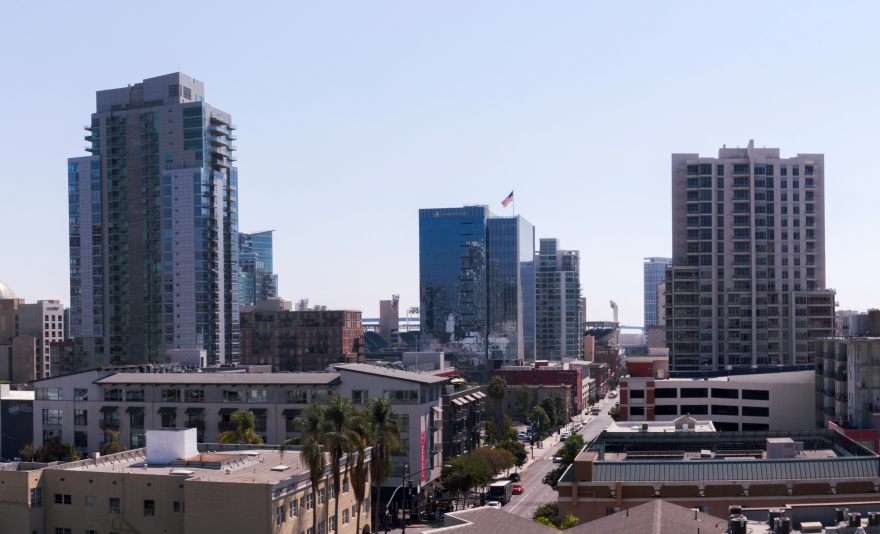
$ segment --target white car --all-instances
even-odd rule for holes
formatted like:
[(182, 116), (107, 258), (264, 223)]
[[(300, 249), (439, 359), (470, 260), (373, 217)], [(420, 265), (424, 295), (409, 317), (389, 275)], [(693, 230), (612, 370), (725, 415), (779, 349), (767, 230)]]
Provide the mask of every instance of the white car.
[(607, 427), (603, 427), (603, 432), (605, 432), (609, 430), (609, 427), (605, 426)]
[(530, 438), (529, 434), (528, 434), (524, 432), (520, 432), (517, 436), (519, 440), (529, 440)]
[(487, 503), (487, 505), (488, 507), (497, 509), (501, 510), (502, 506), (499, 502), (495, 501), (491, 501)]

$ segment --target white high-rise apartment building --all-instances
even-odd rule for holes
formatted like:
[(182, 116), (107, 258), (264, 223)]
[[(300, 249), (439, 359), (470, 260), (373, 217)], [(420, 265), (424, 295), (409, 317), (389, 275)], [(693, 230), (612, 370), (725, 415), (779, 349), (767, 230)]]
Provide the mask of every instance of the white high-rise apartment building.
[(584, 354), (583, 339), (583, 313), (579, 280), (580, 262), (579, 251), (562, 250), (558, 239), (539, 239), (539, 250), (535, 255), (535, 305), (536, 327), (536, 359), (552, 359), (561, 360), (564, 355), (581, 360)]
[(666, 336), (672, 370), (708, 370), (750, 366), (810, 364), (814, 359), (814, 339), (832, 335), (834, 324), (834, 291), (825, 288), (824, 156), (820, 154), (800, 154), (791, 158), (781, 158), (779, 149), (755, 148), (752, 140), (746, 148), (721, 148), (717, 158), (702, 157), (698, 154), (672, 154), (673, 266), (666, 270)]

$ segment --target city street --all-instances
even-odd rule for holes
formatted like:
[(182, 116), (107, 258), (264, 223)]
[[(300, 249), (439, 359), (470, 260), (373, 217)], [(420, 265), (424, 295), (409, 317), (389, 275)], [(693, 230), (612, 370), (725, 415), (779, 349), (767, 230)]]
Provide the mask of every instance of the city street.
[[(558, 443), (550, 448), (535, 449), (535, 455), (536, 461), (527, 467), (521, 474), (524, 493), (520, 495), (514, 495), (510, 502), (503, 507), (504, 511), (523, 517), (530, 518), (536, 508), (546, 503), (555, 501), (557, 496), (556, 492), (542, 483), (543, 477), (558, 465), (552, 462), (553, 454), (559, 449), (562, 444)], [(617, 398), (605, 400), (602, 410), (598, 416), (584, 416), (587, 422), (578, 432), (584, 436), (584, 440), (588, 442), (600, 433), (605, 426), (609, 426), (614, 420), (607, 413), (617, 402)]]
[[(524, 493), (519, 495), (513, 495), (509, 503), (501, 509), (506, 512), (530, 519), (536, 508), (549, 502), (556, 502), (557, 492), (542, 483), (543, 477), (558, 465), (552, 462), (553, 455), (563, 444), (558, 442), (553, 445), (542, 449), (534, 449), (535, 461), (530, 463), (521, 471), (521, 483), (524, 489)], [(614, 421), (608, 414), (609, 410), (618, 403), (619, 397), (613, 399), (607, 398), (601, 403), (602, 409), (599, 415), (595, 416), (589, 415), (582, 416), (585, 423), (579, 432), (587, 443), (599, 434), (605, 426), (609, 426)], [(443, 522), (439, 521), (433, 525), (409, 525), (406, 532), (415, 534), (441, 526)], [(394, 534), (402, 532), (398, 528), (387, 531)], [(555, 441), (552, 437), (545, 441), (549, 444)], [(527, 444), (526, 449), (531, 454), (531, 449)]]

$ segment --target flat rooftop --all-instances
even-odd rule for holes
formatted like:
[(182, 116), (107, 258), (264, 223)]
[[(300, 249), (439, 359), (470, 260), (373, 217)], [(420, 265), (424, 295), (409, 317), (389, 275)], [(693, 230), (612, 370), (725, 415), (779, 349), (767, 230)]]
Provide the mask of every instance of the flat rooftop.
[(308, 482), (308, 469), (301, 464), (299, 450), (287, 450), (282, 457), (277, 449), (245, 448), (237, 450), (217, 450), (210, 448), (196, 456), (161, 465), (145, 462), (145, 448), (100, 458), (96, 461), (90, 459), (78, 462), (48, 467), (74, 471), (117, 473), (122, 469), (126, 474), (166, 475), (201, 481), (247, 483), (276, 485), (288, 480), (294, 483)]
[[(647, 425), (647, 432), (682, 432), (681, 428), (677, 430), (675, 421), (663, 421), (635, 422), (627, 421), (629, 422), (615, 423), (608, 427), (607, 432), (616, 433), (646, 432), (643, 425)], [(695, 421), (692, 428), (689, 428), (689, 432), (717, 432), (712, 421)]]

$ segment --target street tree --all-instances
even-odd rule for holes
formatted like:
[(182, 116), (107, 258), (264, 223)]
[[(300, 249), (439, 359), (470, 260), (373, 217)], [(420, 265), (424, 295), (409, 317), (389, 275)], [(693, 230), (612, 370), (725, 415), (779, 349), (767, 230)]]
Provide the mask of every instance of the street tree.
[(515, 392), (517, 411), (521, 418), (526, 418), (531, 410), (534, 399), (534, 395), (531, 388), (526, 385), (521, 385)]
[(553, 401), (557, 416), (557, 420), (558, 424), (565, 424), (568, 422), (567, 415), (565, 398), (558, 392), (554, 392)]
[(559, 423), (558, 417), (560, 414), (556, 410), (556, 406), (552, 397), (546, 397), (540, 401), (539, 405), (543, 410), (546, 414), (550, 421), (550, 426), (556, 427)]
[(544, 439), (551, 433), (552, 422), (544, 409), (540, 406), (536, 406), (532, 411), (530, 418), (534, 440), (539, 441)]
[(528, 454), (523, 444), (517, 440), (518, 441), (506, 440), (494, 446), (499, 449), (504, 449), (513, 455), (515, 462), (515, 466), (519, 468), (524, 465), (528, 458)]
[(501, 376), (494, 376), (489, 382), (487, 388), (487, 394), (492, 399), (493, 405), (493, 423), (496, 429), (503, 428), (505, 419), (504, 420), (503, 402), (507, 395), (507, 383)]
[(575, 457), (579, 454), (586, 444), (581, 434), (574, 433), (566, 440), (565, 444), (553, 455), (561, 460), (559, 466), (546, 474), (541, 482), (556, 489), (559, 479), (565, 471), (574, 461)]

